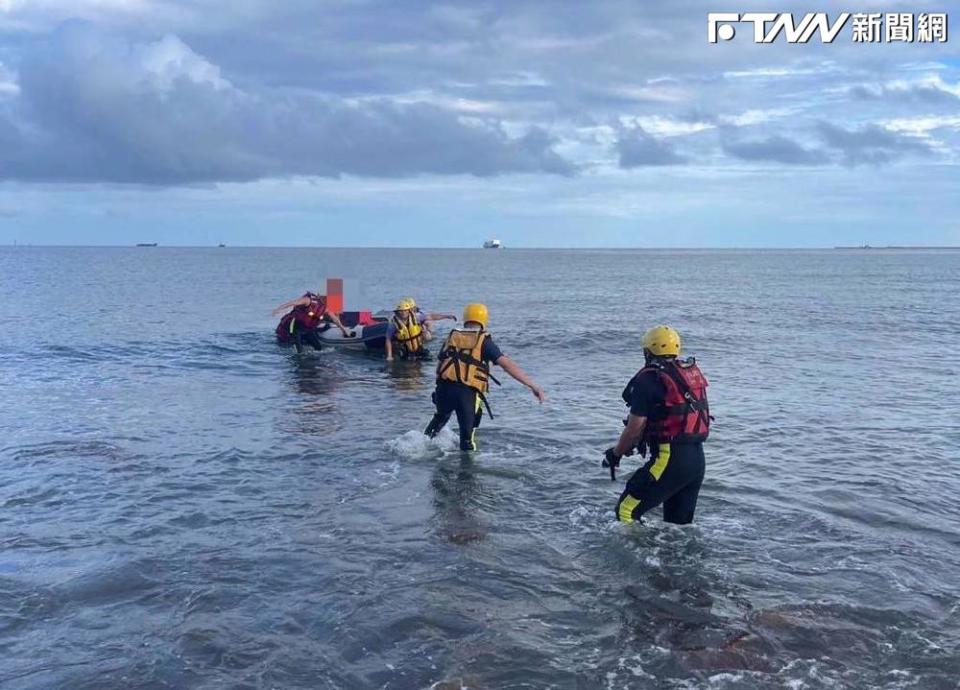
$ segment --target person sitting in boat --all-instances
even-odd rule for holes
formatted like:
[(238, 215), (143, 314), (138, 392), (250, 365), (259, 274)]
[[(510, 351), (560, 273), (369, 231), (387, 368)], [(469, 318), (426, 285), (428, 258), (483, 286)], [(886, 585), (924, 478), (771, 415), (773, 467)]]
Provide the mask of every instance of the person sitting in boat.
[(294, 345), (298, 353), (302, 352), (304, 343), (308, 344), (318, 351), (323, 349), (317, 329), (325, 319), (333, 322), (341, 331), (346, 338), (352, 336), (342, 324), (337, 314), (327, 311), (326, 297), (308, 291), (300, 298), (285, 302), (272, 310), (273, 316), (290, 309), (282, 318), (275, 331), (279, 344)]

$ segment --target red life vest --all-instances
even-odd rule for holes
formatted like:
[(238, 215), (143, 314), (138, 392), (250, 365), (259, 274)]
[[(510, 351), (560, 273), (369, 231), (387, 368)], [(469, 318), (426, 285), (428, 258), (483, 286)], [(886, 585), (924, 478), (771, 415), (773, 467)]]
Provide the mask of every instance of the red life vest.
[(315, 329), (322, 323), (326, 308), (326, 301), (325, 297), (308, 292), (303, 296), (310, 299), (310, 303), (306, 305), (299, 305), (283, 316), (276, 330), (276, 335), (281, 342), (291, 341), (293, 332), (296, 326), (307, 329)]
[(304, 328), (315, 329), (322, 323), (324, 315), (326, 311), (326, 298), (309, 292), (303, 296), (309, 298), (310, 302), (308, 305), (295, 307), (293, 311), (297, 320)]
[(707, 439), (710, 425), (709, 406), (706, 393), (708, 382), (693, 358), (682, 360), (669, 358), (654, 360), (638, 372), (638, 376), (643, 372), (654, 371), (667, 391), (662, 406), (650, 416), (646, 433), (647, 437), (655, 442), (698, 443)]

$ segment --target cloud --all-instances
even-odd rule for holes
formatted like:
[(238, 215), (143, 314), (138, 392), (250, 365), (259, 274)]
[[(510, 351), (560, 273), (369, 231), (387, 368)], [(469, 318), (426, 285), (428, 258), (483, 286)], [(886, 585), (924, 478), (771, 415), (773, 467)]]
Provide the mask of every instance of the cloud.
[(819, 133), (828, 146), (840, 153), (844, 164), (850, 166), (865, 164), (880, 165), (911, 155), (926, 157), (933, 155), (934, 151), (928, 143), (918, 138), (891, 131), (875, 125), (870, 125), (857, 129), (847, 129), (825, 122), (819, 122), (818, 127)]
[(243, 89), (224, 77), (221, 70), (172, 34), (154, 42), (131, 43), (83, 25), (72, 24), (52, 34), (45, 44), (25, 56), (20, 65), (18, 120), (0, 121), (0, 176), (7, 179), (164, 184), (253, 180), (267, 177), (356, 175), (378, 177), (400, 177), (434, 173), (489, 176), (507, 173), (574, 174), (575, 166), (554, 151), (554, 140), (542, 127), (530, 126), (521, 134), (511, 136), (501, 121), (474, 112), (470, 118), (434, 103), (410, 102), (383, 97), (353, 100), (289, 89)]
[(787, 108), (770, 108), (768, 109), (751, 109), (735, 115), (720, 115), (717, 119), (720, 123), (737, 127), (743, 127), (752, 125), (761, 124), (768, 121), (785, 117), (793, 113), (795, 109)]
[(829, 158), (823, 151), (806, 148), (794, 141), (782, 136), (771, 136), (764, 139), (746, 140), (735, 142), (724, 142), (722, 146), (724, 151), (730, 155), (743, 160), (776, 162), (791, 165), (819, 165), (829, 162)]
[(648, 134), (642, 127), (638, 126), (631, 128), (620, 128), (616, 143), (616, 149), (619, 156), (619, 167), (627, 169), (645, 166), (660, 166), (681, 164), (685, 162), (685, 158), (677, 154), (669, 143), (656, 138)]
[(951, 84), (938, 75), (930, 75), (921, 79), (909, 80), (895, 80), (882, 84), (861, 84), (850, 88), (849, 93), (856, 98), (863, 100), (893, 100), (901, 102), (908, 100), (936, 104), (940, 103), (955, 105), (960, 99), (960, 83)]
[(906, 118), (897, 118), (881, 121), (881, 126), (890, 131), (907, 133), (919, 137), (927, 137), (931, 132), (942, 129), (960, 130), (960, 115), (946, 115), (942, 116), (922, 116)]
[[(225, 7), (208, 0), (0, 0), (0, 179), (176, 184), (318, 176), (413, 177), (425, 174), (490, 176), (515, 173), (570, 175), (580, 172), (697, 161), (698, 166), (763, 160), (784, 165), (820, 164), (823, 156), (846, 165), (907, 155), (899, 148), (865, 147), (845, 153), (832, 145), (814, 147), (803, 138), (802, 123), (823, 120), (849, 131), (857, 121), (885, 124), (880, 118), (945, 117), (959, 90), (957, 67), (938, 46), (901, 46), (902, 50), (869, 51), (854, 45), (754, 46), (747, 40), (721, 45), (707, 44), (703, 6), (693, 0), (659, 3), (491, 0), (383, 4), (365, 0), (293, 1), (245, 0)], [(941, 126), (936, 144), (946, 164), (960, 160), (960, 134)], [(894, 111), (878, 98), (902, 101)], [(598, 138), (594, 130), (619, 122)]]
[(19, 94), (20, 90), (15, 74), (0, 61), (0, 98), (14, 96)]
[(695, 134), (707, 130), (715, 128), (713, 123), (704, 121), (694, 116), (686, 119), (677, 119), (660, 116), (642, 116), (631, 118), (624, 118), (622, 124), (628, 128), (632, 126), (655, 137), (669, 137)]
[(828, 63), (824, 65), (816, 67), (807, 66), (803, 67), (787, 66), (783, 66), (775, 67), (771, 66), (747, 69), (743, 70), (733, 70), (724, 72), (723, 77), (729, 79), (779, 79), (797, 76), (803, 76), (816, 75), (821, 73), (826, 69), (832, 69), (832, 65)]

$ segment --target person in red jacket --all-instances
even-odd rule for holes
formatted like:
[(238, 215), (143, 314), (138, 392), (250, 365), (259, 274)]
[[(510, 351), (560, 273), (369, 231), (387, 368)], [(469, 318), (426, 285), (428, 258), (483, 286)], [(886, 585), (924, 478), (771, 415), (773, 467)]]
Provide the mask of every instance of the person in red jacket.
[(670, 326), (658, 326), (647, 331), (643, 338), (645, 365), (629, 382), (621, 396), (631, 410), (617, 444), (606, 451), (603, 466), (609, 468), (613, 480), (622, 455), (632, 455), (637, 448), (644, 457), (649, 450), (649, 460), (631, 476), (616, 506), (617, 519), (624, 522), (639, 521), (643, 514), (662, 504), (664, 521), (677, 524), (692, 523), (705, 468), (703, 442), (708, 437), (711, 418), (706, 393), (707, 381), (693, 358), (680, 360), (680, 335)]
[(346, 337), (351, 336), (340, 321), (337, 314), (327, 311), (326, 297), (308, 291), (300, 298), (288, 301), (276, 307), (272, 312), (275, 315), (285, 310), (290, 309), (282, 318), (276, 329), (276, 334), (279, 344), (294, 344), (298, 353), (302, 352), (304, 343), (308, 344), (318, 351), (322, 348), (317, 329), (325, 319), (334, 323)]

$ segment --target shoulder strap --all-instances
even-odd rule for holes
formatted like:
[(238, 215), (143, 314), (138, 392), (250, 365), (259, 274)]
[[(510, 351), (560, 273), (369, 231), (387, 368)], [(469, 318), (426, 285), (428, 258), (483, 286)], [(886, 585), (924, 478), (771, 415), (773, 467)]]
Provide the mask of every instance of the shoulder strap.
[(670, 378), (678, 388), (681, 394), (689, 401), (694, 399), (691, 390), (684, 377), (678, 372), (676, 363), (671, 363), (663, 366), (660, 370), (663, 374)]

